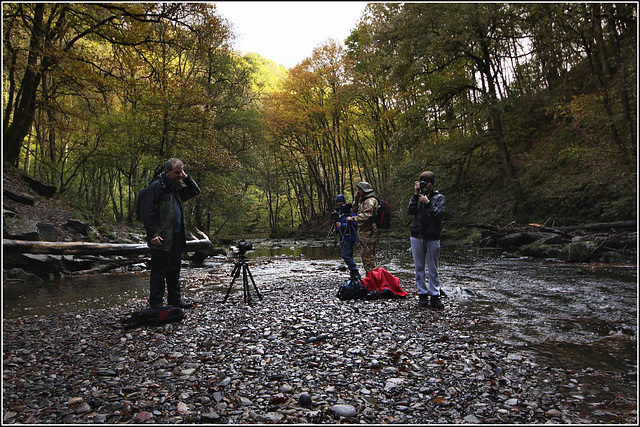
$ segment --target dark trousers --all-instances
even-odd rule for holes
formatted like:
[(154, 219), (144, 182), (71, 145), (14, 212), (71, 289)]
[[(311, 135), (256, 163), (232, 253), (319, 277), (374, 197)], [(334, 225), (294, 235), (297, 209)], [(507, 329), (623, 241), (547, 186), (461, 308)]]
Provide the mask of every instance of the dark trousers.
[(355, 242), (350, 241), (350, 236), (345, 236), (341, 243), (341, 254), (342, 258), (347, 266), (352, 276), (358, 273), (358, 269), (356, 263), (353, 258), (353, 249)]
[(184, 234), (180, 232), (173, 234), (171, 247), (170, 251), (166, 251), (151, 249), (151, 264), (150, 287), (149, 303), (151, 307), (162, 306), (165, 289), (165, 281), (168, 294), (167, 301), (169, 305), (174, 305), (181, 301), (181, 294), (179, 278), (181, 267), (181, 258), (184, 247)]

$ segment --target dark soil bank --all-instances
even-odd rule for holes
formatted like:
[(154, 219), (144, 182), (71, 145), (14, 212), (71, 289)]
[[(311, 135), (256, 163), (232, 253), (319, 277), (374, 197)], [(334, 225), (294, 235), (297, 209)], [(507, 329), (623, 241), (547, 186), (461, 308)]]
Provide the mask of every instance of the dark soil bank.
[[(597, 422), (636, 423), (635, 403), (623, 399), (593, 403), (587, 375), (538, 365), (533, 356), (498, 344), (477, 341), (467, 328), (484, 320), (468, 318), (459, 304), (448, 297), (444, 312), (418, 308), (413, 290), (405, 300), (339, 301), (334, 294), (345, 273), (325, 272), (322, 279), (309, 279), (297, 272), (313, 273), (313, 263), (290, 259), (277, 268), (285, 279), (258, 280), (262, 299), (249, 306), (242, 303), (242, 292), (233, 292), (226, 304), (221, 304), (229, 277), (214, 271), (189, 279), (197, 306), (187, 311), (183, 322), (123, 331), (120, 320), (146, 303), (137, 298), (116, 309), (85, 310), (70, 314), (5, 320), (3, 332), (4, 355), (3, 422), (8, 423), (352, 423), (593, 423)], [(561, 388), (572, 388), (570, 398)]]

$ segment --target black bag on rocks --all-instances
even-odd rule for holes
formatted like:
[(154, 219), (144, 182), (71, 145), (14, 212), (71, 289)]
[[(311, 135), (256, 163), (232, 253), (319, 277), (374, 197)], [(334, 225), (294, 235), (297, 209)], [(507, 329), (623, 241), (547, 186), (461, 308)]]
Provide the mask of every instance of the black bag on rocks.
[(171, 306), (167, 306), (160, 308), (150, 308), (136, 311), (131, 314), (129, 318), (123, 320), (123, 329), (130, 329), (142, 326), (151, 325), (158, 325), (175, 322), (179, 322), (183, 319), (185, 314), (183, 309)]
[(342, 300), (359, 299), (364, 299), (367, 293), (366, 289), (360, 280), (356, 279), (349, 279), (346, 283), (342, 284), (338, 290), (336, 296)]

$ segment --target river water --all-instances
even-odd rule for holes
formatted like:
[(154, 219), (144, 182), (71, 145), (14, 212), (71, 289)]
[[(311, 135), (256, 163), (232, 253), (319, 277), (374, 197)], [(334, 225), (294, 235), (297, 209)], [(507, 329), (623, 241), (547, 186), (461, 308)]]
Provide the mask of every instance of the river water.
[[(469, 326), (480, 339), (499, 342), (518, 349), (535, 353), (540, 364), (561, 370), (575, 371), (576, 375), (588, 373), (606, 373), (602, 376), (592, 375), (588, 380), (595, 393), (604, 390), (614, 396), (637, 396), (637, 342), (638, 306), (637, 265), (589, 264), (574, 264), (545, 260), (511, 257), (495, 252), (450, 245), (443, 241), (440, 271), (442, 286), (449, 298), (457, 298), (468, 319), (478, 319)], [(145, 299), (148, 292), (148, 273), (123, 273), (86, 277), (69, 277), (43, 284), (3, 284), (3, 318), (46, 315), (92, 308), (115, 307), (132, 298)], [(324, 247), (322, 241), (281, 241), (254, 241), (255, 250), (246, 253), (250, 264), (252, 260), (274, 259), (274, 263), (260, 267), (258, 281), (278, 279), (278, 259), (283, 256), (298, 258), (301, 265), (312, 264), (314, 274), (344, 265), (332, 240)], [(412, 258), (408, 240), (381, 241), (378, 251), (378, 263), (400, 279), (401, 286), (415, 298)], [(232, 259), (208, 258), (203, 267), (186, 267), (185, 276), (203, 269), (232, 270)], [(188, 284), (183, 291), (189, 297)], [(361, 262), (357, 251), (356, 261)]]

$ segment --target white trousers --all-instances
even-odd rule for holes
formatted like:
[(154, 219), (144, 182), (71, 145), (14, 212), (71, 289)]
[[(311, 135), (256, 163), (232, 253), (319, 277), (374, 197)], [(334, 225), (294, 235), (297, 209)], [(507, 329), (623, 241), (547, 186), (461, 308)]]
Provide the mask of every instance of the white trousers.
[[(415, 278), (418, 291), (418, 294), (436, 295), (440, 296), (440, 282), (438, 272), (438, 263), (440, 248), (440, 240), (425, 240), (421, 238), (410, 237), (411, 246), (415, 269)], [(429, 280), (427, 287), (425, 272), (425, 264), (427, 268)]]

